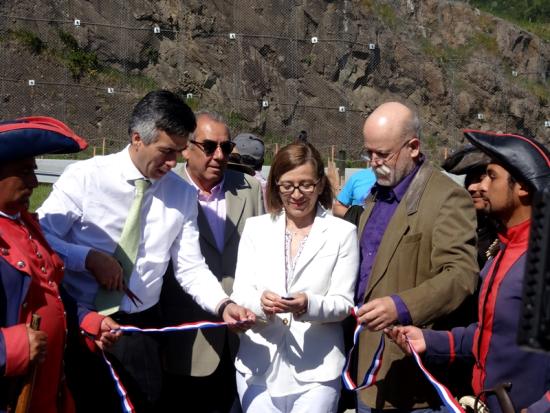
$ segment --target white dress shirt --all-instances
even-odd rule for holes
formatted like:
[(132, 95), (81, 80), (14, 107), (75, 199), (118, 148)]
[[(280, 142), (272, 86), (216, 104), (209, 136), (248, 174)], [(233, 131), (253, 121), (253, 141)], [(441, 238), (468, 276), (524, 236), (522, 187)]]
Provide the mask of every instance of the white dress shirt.
[[(48, 240), (54, 249), (65, 260), (66, 272), (63, 284), (71, 296), (92, 310), (99, 285), (85, 266), (86, 257), (91, 248), (110, 254), (114, 252), (135, 195), (134, 180), (144, 178), (130, 158), (128, 146), (120, 152), (102, 157), (96, 157), (69, 165), (54, 186), (52, 192), (38, 211), (40, 222)], [(209, 270), (200, 251), (198, 227), (196, 223), (197, 211), (196, 190), (171, 171), (160, 179), (154, 180), (144, 196), (141, 213), (141, 237), (134, 269), (130, 277), (128, 288), (144, 302), (136, 307), (126, 295), (122, 300), (120, 310), (131, 313), (145, 310), (158, 303), (164, 274), (171, 259), (176, 277), (183, 289), (193, 297), (203, 309), (215, 313), (218, 304), (227, 297), (216, 278)]]

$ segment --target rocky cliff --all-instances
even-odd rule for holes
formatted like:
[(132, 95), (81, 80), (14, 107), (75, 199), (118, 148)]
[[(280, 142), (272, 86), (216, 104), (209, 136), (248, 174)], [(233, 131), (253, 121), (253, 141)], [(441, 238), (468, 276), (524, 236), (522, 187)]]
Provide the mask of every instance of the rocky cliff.
[(461, 143), (461, 128), (476, 128), (518, 132), (550, 142), (550, 45), (525, 30), (459, 2), (430, 0), (377, 1), (367, 0), (174, 1), (38, 0), (4, 0), (0, 6), (0, 116), (4, 118), (37, 112), (61, 117), (90, 139), (93, 145), (121, 146), (126, 138), (125, 127), (129, 109), (146, 91), (161, 87), (179, 91), (194, 108), (213, 108), (226, 114), (235, 133), (248, 129), (263, 135), (269, 143), (285, 143), (305, 129), (311, 140), (325, 152), (346, 150), (348, 159), (355, 159), (362, 144), (361, 125), (364, 116), (380, 103), (393, 98), (417, 105), (424, 122), (425, 149), (436, 159)]

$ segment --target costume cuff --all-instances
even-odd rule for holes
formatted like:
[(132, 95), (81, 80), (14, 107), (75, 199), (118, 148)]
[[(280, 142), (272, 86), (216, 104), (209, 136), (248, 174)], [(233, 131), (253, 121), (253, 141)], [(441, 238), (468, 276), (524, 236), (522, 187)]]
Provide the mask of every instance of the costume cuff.
[(424, 329), (426, 330), (422, 330), (426, 345), (426, 351), (424, 355), (425, 359), (432, 363), (445, 364), (451, 363), (456, 358), (454, 338), (450, 331), (439, 331)]
[(101, 324), (105, 316), (102, 315), (94, 311), (90, 311), (89, 313), (84, 316), (80, 324), (80, 327), (85, 338), (85, 343), (90, 351), (96, 351), (96, 346), (93, 338), (98, 336), (101, 330)]
[(6, 357), (5, 376), (17, 376), (25, 374), (28, 370), (30, 359), (30, 345), (25, 324), (18, 324), (14, 326), (6, 328), (1, 328), (0, 331), (4, 337)]

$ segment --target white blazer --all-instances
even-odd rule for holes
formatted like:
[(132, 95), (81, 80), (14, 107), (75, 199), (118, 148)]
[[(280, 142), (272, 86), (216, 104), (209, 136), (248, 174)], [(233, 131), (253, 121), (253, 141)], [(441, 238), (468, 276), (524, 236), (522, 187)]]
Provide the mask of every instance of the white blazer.
[[(336, 379), (341, 372), (345, 361), (342, 328), (339, 322), (347, 316), (353, 304), (353, 297), (359, 262), (358, 244), (355, 226), (341, 219), (334, 217), (319, 207), (308, 238), (296, 264), (294, 279), (287, 292), (285, 286), (285, 213), (273, 218), (268, 214), (247, 219), (240, 241), (232, 299), (255, 312), (260, 319), (254, 326), (241, 336), (240, 347), (234, 363), (238, 371), (245, 374), (264, 375), (282, 345), (287, 345), (286, 352), (291, 358), (295, 378), (304, 382), (323, 382)], [(261, 309), (260, 298), (265, 289), (283, 296), (304, 292), (308, 297), (308, 308), (305, 314), (295, 318), (291, 313), (278, 314), (269, 320)]]

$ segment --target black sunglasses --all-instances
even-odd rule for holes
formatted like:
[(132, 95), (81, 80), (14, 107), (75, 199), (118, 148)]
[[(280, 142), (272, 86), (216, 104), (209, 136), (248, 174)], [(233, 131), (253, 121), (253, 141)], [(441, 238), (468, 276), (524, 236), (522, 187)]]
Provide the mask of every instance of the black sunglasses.
[(194, 140), (190, 140), (190, 142), (196, 145), (201, 148), (205, 155), (209, 156), (213, 155), (219, 146), (224, 156), (228, 156), (232, 152), (234, 147), (235, 147), (235, 143), (231, 141), (224, 141), (220, 143), (210, 140), (206, 140), (199, 142)]

